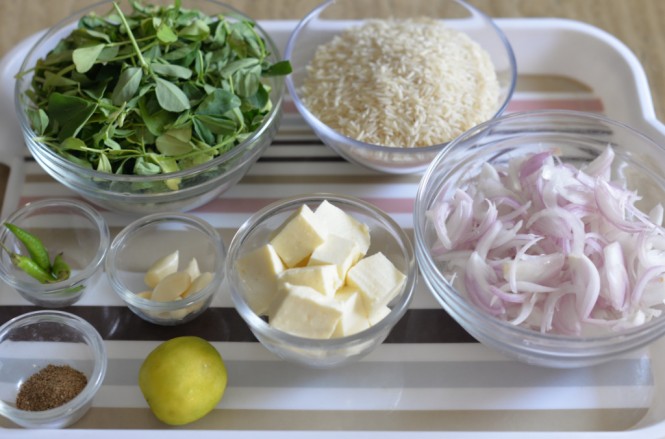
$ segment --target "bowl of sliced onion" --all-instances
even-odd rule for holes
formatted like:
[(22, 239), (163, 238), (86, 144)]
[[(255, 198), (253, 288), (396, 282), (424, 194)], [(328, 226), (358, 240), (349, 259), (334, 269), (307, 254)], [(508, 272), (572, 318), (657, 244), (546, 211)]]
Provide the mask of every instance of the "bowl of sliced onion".
[(665, 333), (665, 233), (662, 202), (665, 198), (665, 148), (634, 129), (600, 115), (569, 111), (538, 111), (508, 115), (473, 128), (454, 141), (437, 156), (422, 179), (416, 199), (414, 219), (417, 260), (426, 283), (439, 304), (477, 340), (509, 356), (528, 363), (552, 367), (580, 367), (604, 362), (646, 346)]

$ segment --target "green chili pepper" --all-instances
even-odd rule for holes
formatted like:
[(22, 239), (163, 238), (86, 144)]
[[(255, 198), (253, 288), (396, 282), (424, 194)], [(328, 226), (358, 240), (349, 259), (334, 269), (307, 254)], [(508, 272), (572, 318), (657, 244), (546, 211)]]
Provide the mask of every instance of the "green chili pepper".
[(52, 267), (52, 273), (56, 280), (56, 282), (67, 280), (71, 274), (71, 270), (69, 266), (66, 262), (63, 257), (63, 253), (61, 252), (56, 255), (53, 262)]
[(51, 266), (48, 251), (40, 239), (31, 233), (16, 226), (10, 223), (5, 223), (5, 225), (23, 244), (26, 248), (32, 260), (46, 272), (51, 271)]
[(18, 254), (11, 251), (4, 244), (0, 244), (1, 247), (8, 253), (13, 264), (30, 276), (42, 283), (47, 283), (52, 282), (55, 280), (53, 276), (39, 265), (35, 261), (29, 257)]

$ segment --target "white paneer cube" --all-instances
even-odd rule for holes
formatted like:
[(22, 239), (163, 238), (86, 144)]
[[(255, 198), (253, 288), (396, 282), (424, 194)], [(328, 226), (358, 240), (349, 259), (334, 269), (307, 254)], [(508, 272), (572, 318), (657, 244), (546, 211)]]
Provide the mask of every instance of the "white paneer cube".
[(326, 265), (331, 264), (337, 267), (339, 281), (337, 288), (341, 287), (344, 283), (347, 273), (351, 266), (357, 262), (363, 256), (356, 242), (334, 234), (329, 234), (325, 242), (315, 249), (309, 259), (308, 266)]
[(370, 325), (372, 326), (380, 322), (384, 318), (391, 312), (391, 308), (387, 306), (383, 306), (368, 315), (369, 326)]
[(304, 205), (288, 218), (283, 225), (276, 233), (270, 242), (286, 266), (290, 268), (296, 266), (302, 261), (310, 256), (314, 249), (324, 242), (327, 235), (327, 231), (307, 205)]
[(341, 236), (356, 243), (363, 257), (367, 253), (370, 243), (370, 234), (368, 226), (327, 201), (326, 199), (316, 208), (315, 215), (318, 220), (328, 231), (328, 233)]
[(343, 313), (341, 318), (336, 327), (332, 337), (342, 337), (351, 335), (357, 333), (366, 329), (370, 326), (367, 314), (360, 294), (356, 289), (349, 287), (342, 287), (335, 295), (335, 300), (340, 304)]
[(235, 265), (239, 277), (243, 285), (244, 291), (248, 304), (253, 311), (262, 316), (267, 313), (273, 300), (278, 284), (277, 275), (286, 269), (280, 258), (275, 250), (270, 244), (266, 244), (246, 254), (239, 258)]
[(285, 284), (284, 289), (286, 293), (281, 303), (269, 320), (269, 324), (275, 328), (294, 335), (308, 338), (321, 339), (330, 338), (342, 316), (342, 310), (335, 300), (324, 296), (310, 287), (297, 285)]
[(282, 283), (288, 283), (294, 285), (309, 286), (325, 296), (332, 297), (339, 287), (339, 279), (337, 267), (333, 265), (320, 265), (318, 266), (312, 266), (293, 268), (287, 269), (278, 275), (278, 281)]
[(379, 252), (371, 256), (363, 258), (350, 269), (347, 274), (347, 284), (357, 289), (361, 295), (368, 314), (370, 314), (389, 303), (399, 292), (406, 278), (404, 274), (399, 271), (383, 253)]

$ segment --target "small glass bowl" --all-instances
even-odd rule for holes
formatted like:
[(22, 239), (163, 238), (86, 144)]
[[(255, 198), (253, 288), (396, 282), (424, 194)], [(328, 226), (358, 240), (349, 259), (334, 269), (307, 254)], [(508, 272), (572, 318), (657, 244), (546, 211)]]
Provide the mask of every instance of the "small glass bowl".
[[(412, 245), (407, 235), (391, 217), (371, 204), (353, 197), (324, 193), (298, 196), (278, 201), (265, 207), (253, 215), (241, 226), (231, 242), (225, 268), (232, 297), (235, 307), (254, 335), (267, 349), (283, 359), (315, 368), (328, 368), (342, 365), (359, 359), (368, 354), (383, 342), (393, 327), (405, 313), (413, 297), (417, 276), (417, 271)], [(371, 241), (368, 255), (381, 251), (406, 277), (402, 290), (389, 305), (391, 311), (382, 320), (365, 330), (349, 336), (329, 339), (312, 339), (293, 335), (274, 328), (252, 310), (246, 299), (242, 281), (234, 265), (243, 255), (267, 243), (270, 235), (295, 211), (305, 204), (313, 209), (325, 200), (369, 226)]]
[(665, 148), (630, 127), (597, 114), (552, 110), (514, 113), (478, 126), (458, 138), (439, 154), (421, 180), (414, 211), (414, 222), (417, 258), (423, 279), (438, 302), (466, 331), (482, 343), (514, 359), (531, 364), (560, 368), (582, 367), (605, 362), (643, 347), (665, 334), (665, 316), (661, 315), (642, 325), (619, 331), (596, 335), (566, 335), (547, 333), (513, 325), (488, 313), (472, 303), (465, 294), (456, 289), (445, 274), (446, 264), (435, 259), (432, 249), (438, 238), (431, 222), (426, 213), (440, 197), (448, 196), (477, 176), (485, 164), (506, 164), (509, 160), (549, 150), (555, 150), (557, 159), (578, 168), (598, 157), (610, 144), (616, 155), (612, 171), (622, 176), (631, 190), (637, 189), (644, 207), (649, 209), (665, 199), (665, 179), (663, 175)]
[[(147, 321), (161, 325), (176, 325), (190, 321), (202, 313), (209, 307), (214, 295), (220, 288), (224, 275), (223, 269), (226, 256), (226, 248), (220, 236), (212, 226), (203, 220), (193, 215), (176, 213), (165, 213), (148, 215), (129, 224), (114, 239), (109, 250), (105, 266), (109, 280), (114, 290), (136, 315)], [(158, 259), (172, 253), (179, 250), (179, 270), (184, 270), (185, 266), (192, 258), (196, 258), (201, 272), (212, 272), (213, 277), (210, 283), (203, 289), (183, 299), (163, 302), (143, 298), (137, 294), (149, 289), (144, 282), (144, 276), (152, 264)]]
[[(101, 273), (101, 269), (110, 241), (108, 225), (101, 214), (86, 203), (71, 199), (46, 199), (27, 204), (9, 216), (4, 222), (13, 224), (37, 236), (47, 248), (52, 262), (56, 254), (62, 252), (65, 261), (69, 264), (72, 271), (69, 279), (59, 282), (43, 284), (28, 275), (11, 262), (9, 254), (3, 250), (0, 255), (0, 277), (23, 297), (35, 305), (52, 308), (65, 307), (77, 302), (85, 292), (94, 286)], [(0, 231), (0, 242), (13, 252), (27, 256), (27, 251), (20, 241), (5, 226)]]
[[(281, 77), (262, 78), (271, 87), (270, 96), (273, 106), (258, 128), (230, 150), (204, 163), (175, 172), (147, 176), (105, 173), (77, 164), (60, 155), (40, 140), (25, 111), (33, 105), (26, 93), (31, 89), (32, 74), (31, 70), (35, 64), (76, 28), (81, 17), (92, 13), (103, 16), (113, 9), (112, 0), (98, 2), (74, 13), (49, 29), (33, 46), (22, 63), (20, 71), (28, 73), (19, 77), (16, 82), (15, 95), (16, 111), (27, 147), (39, 165), (54, 179), (93, 203), (113, 211), (137, 214), (191, 210), (207, 203), (232, 187), (243, 177), (271, 143), (277, 132), (282, 114), (282, 102), (285, 91), (284, 82)], [(182, 8), (199, 10), (211, 16), (221, 14), (233, 22), (244, 20), (255, 22), (234, 8), (216, 0), (181, 0)], [(271, 53), (268, 59), (272, 64), (280, 60), (279, 50), (268, 34), (259, 24), (255, 24), (254, 31), (265, 40), (266, 49)], [(125, 13), (129, 12), (129, 2), (118, 2)], [(173, 181), (179, 181), (177, 190), (171, 189)], [(172, 1), (158, 3), (173, 5)]]
[[(435, 157), (449, 142), (429, 146), (409, 148), (405, 147), (391, 147), (363, 142), (346, 136), (327, 125), (308, 109), (301, 98), (303, 85), (307, 76), (307, 68), (319, 47), (352, 26), (358, 26), (369, 19), (401, 19), (427, 17), (439, 20), (448, 28), (464, 32), (487, 51), (494, 65), (500, 89), (493, 118), (502, 114), (513, 93), (517, 76), (516, 61), (509, 41), (489, 16), (462, 0), (438, 0), (414, 3), (398, 2), (391, 0), (372, 0), (363, 2), (363, 8), (357, 8), (357, 0), (327, 0), (319, 5), (300, 21), (290, 36), (284, 55), (292, 64), (293, 73), (285, 78), (287, 88), (298, 111), (320, 139), (340, 155), (351, 162), (380, 172), (402, 174), (423, 172)], [(416, 43), (414, 50), (419, 50)]]
[[(25, 428), (63, 428), (73, 424), (83, 416), (91, 406), (93, 398), (101, 386), (107, 369), (107, 356), (103, 339), (93, 326), (80, 317), (62, 311), (48, 310), (40, 310), (21, 315), (5, 323), (0, 329), (0, 415)], [(70, 401), (58, 407), (42, 411), (30, 411), (18, 409), (15, 404), (17, 395), (22, 384), (30, 377), (49, 364), (57, 366), (67, 365), (83, 373), (87, 378), (87, 384), (81, 392)]]

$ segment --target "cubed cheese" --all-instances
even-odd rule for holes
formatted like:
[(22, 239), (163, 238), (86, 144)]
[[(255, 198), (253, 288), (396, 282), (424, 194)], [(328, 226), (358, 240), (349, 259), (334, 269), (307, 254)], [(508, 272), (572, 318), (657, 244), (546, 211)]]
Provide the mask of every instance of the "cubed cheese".
[(310, 258), (308, 264), (309, 266), (324, 265), (331, 264), (336, 266), (339, 279), (338, 288), (343, 285), (348, 270), (354, 264), (363, 256), (356, 242), (334, 234), (329, 234), (325, 242), (315, 249)]
[(277, 232), (275, 236), (271, 239), (270, 243), (287, 267), (294, 267), (309, 256), (314, 250), (317, 247), (324, 242), (327, 234), (325, 227), (321, 224), (309, 207), (305, 204), (295, 212), (291, 216)]
[(322, 295), (311, 287), (285, 284), (284, 288), (286, 293), (281, 303), (269, 320), (269, 324), (275, 328), (291, 334), (307, 338), (326, 339), (331, 337), (342, 315), (342, 311), (334, 299)]
[(316, 208), (315, 215), (318, 220), (328, 231), (328, 233), (340, 236), (353, 241), (357, 244), (360, 251), (363, 256), (367, 253), (370, 243), (370, 235), (368, 226), (327, 201), (326, 199)]
[(332, 337), (342, 337), (351, 335), (366, 329), (370, 326), (367, 314), (359, 292), (353, 288), (349, 287), (342, 287), (335, 295), (335, 299), (340, 305), (343, 313), (333, 333)]
[(326, 296), (332, 297), (339, 286), (339, 279), (337, 267), (333, 265), (320, 265), (318, 266), (311, 266), (287, 269), (278, 275), (278, 282), (311, 287), (320, 293)]
[(391, 312), (391, 308), (387, 306), (383, 306), (371, 312), (368, 316), (369, 325), (373, 326), (374, 325), (380, 322), (384, 318)]
[(347, 284), (358, 289), (363, 299), (363, 302), (369, 314), (388, 304), (399, 292), (405, 280), (406, 276), (398, 270), (387, 257), (380, 252), (365, 258), (354, 265), (347, 273)]
[(274, 295), (277, 288), (277, 275), (285, 269), (284, 265), (275, 250), (269, 243), (250, 252), (238, 259), (235, 266), (242, 283), (245, 296), (248, 304), (253, 311), (260, 315), (267, 313), (270, 307)]

